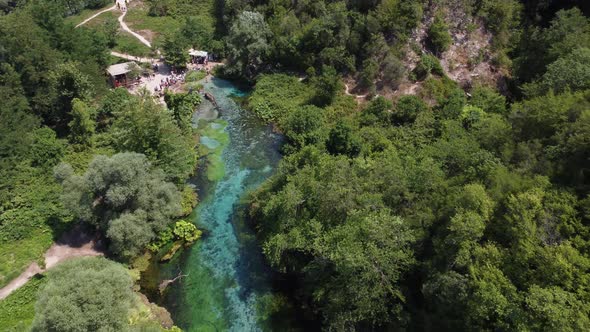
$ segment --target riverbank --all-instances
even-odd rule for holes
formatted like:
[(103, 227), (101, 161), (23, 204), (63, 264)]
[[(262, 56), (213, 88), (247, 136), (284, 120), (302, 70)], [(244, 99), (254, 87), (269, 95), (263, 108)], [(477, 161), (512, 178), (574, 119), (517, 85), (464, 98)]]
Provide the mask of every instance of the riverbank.
[(20, 275), (4, 287), (0, 289), (0, 300), (3, 300), (13, 292), (27, 283), (31, 278), (48, 270), (60, 263), (66, 260), (77, 257), (94, 256), (103, 256), (106, 252), (106, 247), (103, 241), (95, 235), (83, 230), (81, 226), (77, 225), (69, 231), (62, 235), (62, 237), (51, 246), (44, 256), (44, 266), (42, 267), (36, 262), (31, 263), (27, 269)]

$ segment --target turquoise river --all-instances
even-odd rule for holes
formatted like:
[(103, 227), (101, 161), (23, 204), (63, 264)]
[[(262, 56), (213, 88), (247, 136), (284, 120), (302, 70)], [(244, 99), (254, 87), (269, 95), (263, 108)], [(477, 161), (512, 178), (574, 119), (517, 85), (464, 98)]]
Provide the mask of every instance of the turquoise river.
[(171, 278), (180, 273), (187, 276), (170, 285), (161, 301), (171, 313), (175, 323), (185, 331), (237, 331), (241, 332), (270, 330), (265, 321), (265, 303), (272, 302), (273, 294), (270, 279), (270, 272), (265, 264), (253, 234), (244, 224), (242, 199), (248, 192), (257, 188), (273, 173), (280, 159), (279, 148), (281, 136), (272, 132), (270, 127), (260, 122), (253, 114), (240, 108), (232, 97), (243, 97), (244, 93), (228, 81), (213, 79), (205, 84), (205, 91), (215, 96), (219, 112), (213, 108), (210, 102), (205, 101), (194, 117), (194, 124), (201, 130), (201, 143), (206, 149), (202, 160), (208, 163), (206, 167), (201, 166), (197, 176), (192, 182), (199, 195), (199, 204), (191, 217), (198, 227), (205, 230), (203, 238), (167, 263), (159, 266), (159, 279)]

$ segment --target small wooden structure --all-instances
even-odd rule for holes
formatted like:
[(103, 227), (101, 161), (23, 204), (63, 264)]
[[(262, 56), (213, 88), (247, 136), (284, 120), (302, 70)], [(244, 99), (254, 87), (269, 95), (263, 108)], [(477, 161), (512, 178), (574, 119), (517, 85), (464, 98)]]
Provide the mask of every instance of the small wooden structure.
[(208, 53), (205, 51), (191, 49), (189, 50), (189, 54), (191, 57), (191, 63), (198, 64), (206, 64), (208, 61)]
[(107, 72), (109, 76), (109, 80), (112, 86), (116, 88), (121, 86), (126, 87), (131, 86), (134, 82), (134, 77), (128, 77), (130, 72), (139, 70), (139, 66), (134, 62), (127, 62), (113, 65), (107, 68)]

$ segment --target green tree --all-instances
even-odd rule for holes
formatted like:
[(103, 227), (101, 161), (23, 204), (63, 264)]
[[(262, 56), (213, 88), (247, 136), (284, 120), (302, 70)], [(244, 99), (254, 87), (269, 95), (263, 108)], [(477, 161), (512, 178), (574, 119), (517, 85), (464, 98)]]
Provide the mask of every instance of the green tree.
[(371, 101), (363, 111), (361, 117), (361, 122), (365, 125), (374, 125), (378, 123), (382, 125), (389, 125), (391, 122), (391, 115), (390, 113), (394, 105), (390, 101), (383, 97), (379, 96)]
[(68, 125), (70, 133), (70, 143), (77, 144), (84, 146), (92, 146), (93, 135), (95, 131), (95, 122), (91, 119), (88, 107), (84, 102), (76, 98), (72, 100), (72, 120)]
[(436, 14), (433, 22), (428, 29), (427, 34), (428, 42), (430, 43), (433, 53), (440, 54), (448, 50), (452, 42), (452, 39), (449, 30), (448, 26), (444, 20), (444, 16), (441, 14)]
[(507, 112), (506, 103), (507, 105), (506, 98), (490, 88), (485, 86), (479, 85), (474, 88), (471, 92), (471, 97), (469, 101), (470, 105), (476, 106), (482, 109), (487, 113), (494, 113), (503, 115)]
[(402, 96), (396, 103), (394, 112), (392, 113), (392, 117), (393, 121), (397, 124), (408, 124), (413, 123), (418, 115), (422, 112), (426, 111), (428, 107), (421, 99), (415, 96), (410, 95), (406, 96)]
[(153, 168), (145, 156), (137, 153), (120, 153), (112, 157), (96, 156), (83, 175), (75, 175), (72, 168), (67, 164), (61, 164), (55, 169), (56, 178), (62, 183), (64, 190), (62, 196), (63, 204), (78, 218), (94, 225), (106, 234), (111, 243), (111, 251), (124, 258), (129, 258), (138, 254), (156, 235), (167, 227), (173, 219), (181, 214), (180, 194), (174, 185), (165, 181), (162, 172)]
[(191, 126), (192, 116), (196, 108), (201, 102), (201, 98), (199, 94), (195, 93), (165, 93), (164, 99), (168, 108), (172, 111), (174, 119), (180, 129), (181, 129), (186, 133), (191, 133)]
[(62, 331), (66, 332), (87, 331), (121, 331), (128, 328), (128, 318), (130, 311), (136, 300), (132, 288), (133, 283), (129, 274), (123, 266), (103, 258), (76, 258), (63, 263), (51, 270), (48, 274), (49, 281), (40, 291), (35, 310), (35, 317), (31, 331)]
[(319, 130), (321, 129), (323, 120), (323, 110), (314, 106), (305, 106), (297, 109), (289, 115), (284, 125), (285, 133), (288, 137), (290, 141), (299, 147), (309, 144), (316, 144), (320, 139), (320, 135)]
[(194, 173), (197, 157), (195, 148), (196, 142), (191, 133), (182, 131), (176, 124), (171, 113), (165, 111), (150, 98), (132, 98), (126, 103), (124, 108), (116, 114), (116, 118), (110, 130), (110, 134), (113, 140), (112, 146), (119, 152), (131, 151), (144, 154), (157, 166), (163, 170), (168, 178), (175, 182), (181, 182)]
[(212, 24), (202, 17), (189, 16), (185, 19), (184, 24), (181, 28), (181, 32), (188, 42), (193, 48), (200, 49), (211, 49), (211, 44), (213, 40), (214, 34), (213, 28)]
[(256, 12), (244, 11), (236, 17), (229, 31), (228, 42), (228, 60), (229, 72), (247, 79), (253, 79), (255, 74), (259, 71), (261, 67), (270, 53), (269, 39), (273, 36), (262, 14)]
[(31, 163), (33, 166), (46, 168), (55, 166), (62, 158), (65, 152), (65, 144), (61, 141), (57, 139), (56, 134), (53, 130), (47, 127), (43, 127), (33, 131), (33, 140), (30, 147)]
[(185, 37), (178, 31), (173, 33), (166, 36), (163, 43), (162, 48), (163, 52), (166, 62), (177, 68), (186, 68), (186, 66), (189, 61), (189, 56), (188, 52), (189, 48), (189, 43)]
[(91, 86), (87, 76), (80, 71), (77, 64), (71, 62), (58, 65), (50, 74), (49, 78), (52, 91), (52, 95), (56, 95), (53, 104), (52, 123), (56, 125), (61, 130), (65, 129), (72, 119), (72, 114), (73, 100), (78, 99), (84, 101), (88, 100), (91, 95)]
[(332, 67), (324, 66), (322, 69), (322, 73), (312, 78), (311, 85), (315, 88), (315, 93), (311, 100), (311, 103), (319, 107), (324, 107), (331, 104), (334, 100), (339, 92), (343, 88), (341, 80), (335, 69)]
[(349, 122), (343, 121), (338, 121), (335, 126), (335, 127), (330, 130), (326, 143), (326, 147), (329, 153), (336, 155), (343, 154), (353, 157), (357, 156), (361, 150), (361, 144), (360, 140), (356, 135), (352, 126)]
[(540, 81), (535, 83), (524, 85), (523, 89), (525, 94), (530, 97), (535, 96), (544, 95), (550, 90), (556, 93), (561, 93), (567, 90), (574, 91), (590, 89), (590, 48), (580, 48), (548, 65), (546, 73), (542, 77)]
[(587, 303), (580, 300), (579, 297), (558, 287), (543, 288), (533, 284), (528, 291), (525, 301), (527, 312), (530, 316), (530, 324), (534, 329), (546, 331), (580, 331), (590, 329), (590, 323), (588, 307)]
[(414, 70), (414, 72), (419, 80), (423, 80), (427, 78), (432, 74), (435, 74), (440, 76), (444, 76), (444, 71), (439, 61), (435, 56), (428, 54), (423, 54), (421, 57), (419, 62)]
[(406, 71), (404, 65), (400, 59), (392, 54), (388, 54), (382, 62), (382, 68), (381, 73), (383, 82), (392, 86), (392, 88), (397, 88), (401, 82), (405, 75)]

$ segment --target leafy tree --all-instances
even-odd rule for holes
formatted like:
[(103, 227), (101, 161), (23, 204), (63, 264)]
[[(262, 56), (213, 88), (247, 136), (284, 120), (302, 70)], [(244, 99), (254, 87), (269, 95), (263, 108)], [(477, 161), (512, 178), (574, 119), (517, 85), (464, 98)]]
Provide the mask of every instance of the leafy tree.
[(62, 183), (64, 190), (62, 197), (64, 205), (77, 217), (92, 224), (105, 233), (111, 241), (111, 250), (116, 254), (126, 258), (135, 256), (154, 238), (156, 234), (166, 228), (173, 218), (180, 214), (180, 194), (174, 185), (165, 181), (162, 172), (153, 168), (144, 155), (133, 153), (120, 153), (112, 157), (96, 156), (83, 175), (75, 175), (72, 168), (67, 164), (62, 164), (56, 168), (55, 173), (58, 180)]
[(46, 168), (55, 166), (62, 158), (65, 152), (65, 148), (64, 143), (57, 139), (56, 134), (53, 130), (47, 127), (43, 127), (34, 131), (32, 143), (30, 147), (31, 163), (33, 166)]
[(447, 25), (442, 14), (435, 15), (435, 17), (427, 32), (428, 37), (427, 37), (430, 44), (434, 53), (440, 54), (448, 50), (452, 42), (452, 39)]
[(284, 126), (285, 132), (291, 142), (292, 142), (298, 147), (319, 142), (320, 138), (319, 130), (322, 126), (323, 116), (323, 110), (314, 106), (304, 106), (289, 115)]
[(475, 87), (471, 92), (470, 104), (479, 107), (487, 113), (505, 114), (507, 109), (506, 108), (506, 98), (498, 93), (492, 89), (488, 87), (479, 85)]
[(529, 290), (525, 300), (527, 311), (530, 315), (530, 323), (535, 329), (547, 331), (575, 331), (586, 330), (590, 328), (590, 322), (588, 309), (586, 304), (579, 299), (576, 295), (565, 291), (558, 287), (542, 288), (534, 284)]
[(388, 54), (382, 62), (382, 69), (381, 73), (383, 82), (392, 86), (392, 88), (397, 88), (401, 82), (405, 75), (406, 71), (402, 62), (394, 54)]
[(31, 139), (29, 133), (39, 126), (39, 120), (29, 113), (29, 109), (27, 100), (24, 96), (24, 92), (19, 79), (18, 75), (10, 65), (6, 64), (0, 64), (0, 97), (3, 101), (3, 105), (0, 109), (0, 117), (3, 119), (0, 122), (0, 163), (2, 169), (10, 169), (22, 156), (26, 155)]
[(321, 75), (316, 76), (313, 78), (311, 83), (315, 90), (315, 94), (312, 98), (311, 103), (319, 107), (324, 107), (331, 104), (334, 100), (339, 91), (342, 89), (342, 84), (340, 78), (337, 73), (335, 69), (332, 67), (323, 66)]
[(253, 79), (255, 74), (263, 64), (270, 51), (269, 44), (269, 38), (271, 38), (272, 34), (262, 14), (255, 12), (247, 11), (243, 11), (235, 20), (231, 26), (228, 38), (228, 62), (230, 72), (238, 75), (247, 79)]
[(191, 126), (192, 116), (195, 111), (196, 107), (201, 103), (201, 97), (196, 93), (165, 93), (164, 99), (168, 108), (172, 111), (174, 119), (176, 122), (179, 128), (186, 132), (190, 132)]
[(458, 88), (453, 88), (440, 102), (439, 106), (437, 107), (440, 111), (441, 117), (445, 119), (458, 119), (463, 110), (464, 107), (467, 102), (466, 98), (465, 93), (462, 89)]
[(174, 121), (172, 114), (166, 112), (149, 98), (142, 99), (132, 98), (118, 114), (110, 130), (110, 134), (113, 140), (112, 146), (119, 152), (131, 151), (144, 154), (157, 166), (163, 170), (168, 178), (176, 182), (183, 181), (194, 172), (196, 163), (195, 141), (191, 133), (183, 133)]
[(522, 7), (519, 1), (513, 0), (480, 0), (478, 8), (479, 14), (484, 20), (488, 29), (494, 32), (494, 36), (495, 44), (501, 47), (507, 46), (513, 31), (518, 25)]
[(427, 78), (432, 74), (435, 74), (440, 76), (444, 76), (444, 72), (441, 66), (439, 60), (435, 56), (428, 54), (423, 54), (421, 57), (419, 62), (414, 70), (416, 75), (419, 80), (423, 80)]
[(376, 123), (379, 123), (383, 125), (389, 125), (391, 122), (391, 116), (390, 112), (394, 105), (388, 100), (381, 96), (379, 96), (371, 101), (363, 111), (361, 118), (363, 125), (372, 125)]
[(366, 59), (363, 64), (363, 69), (360, 75), (360, 80), (359, 84), (364, 88), (370, 90), (370, 91), (375, 89), (375, 81), (377, 77), (379, 68), (379, 64), (375, 60), (371, 59)]
[(414, 122), (418, 114), (427, 110), (428, 106), (418, 97), (409, 95), (401, 97), (397, 102), (395, 106), (395, 110), (392, 114), (392, 118), (396, 124), (408, 124)]
[(523, 87), (525, 95), (529, 96), (544, 95), (550, 90), (556, 93), (560, 93), (566, 90), (574, 91), (587, 89), (590, 88), (590, 48), (580, 48), (568, 55), (555, 61), (547, 66), (547, 70), (538, 83), (528, 84)]
[(326, 143), (326, 149), (333, 155), (344, 154), (352, 157), (357, 156), (361, 149), (361, 143), (358, 137), (355, 135), (354, 130), (351, 124), (344, 121), (338, 121), (335, 126), (329, 133)]
[(189, 53), (188, 55), (189, 44), (186, 38), (179, 32), (174, 33), (166, 36), (163, 43), (162, 48), (163, 52), (166, 62), (177, 68), (185, 68), (189, 60)]
[(75, 63), (65, 63), (57, 66), (50, 74), (50, 86), (52, 90), (52, 94), (56, 95), (53, 105), (52, 123), (57, 125), (62, 130), (72, 119), (73, 100), (78, 99), (84, 101), (89, 99), (91, 94), (91, 86), (86, 75), (82, 74)]
[(70, 140), (73, 144), (77, 144), (85, 146), (92, 146), (92, 137), (94, 133), (95, 129), (95, 124), (90, 117), (88, 106), (82, 101), (78, 99), (73, 99), (72, 104), (72, 121), (68, 124), (70, 131)]
[(77, 258), (65, 262), (54, 268), (48, 273), (49, 281), (41, 290), (35, 309), (36, 314), (33, 324), (32, 331), (118, 331), (125, 330), (128, 326), (128, 316), (133, 305), (136, 300), (132, 288), (133, 283), (129, 274), (123, 266), (103, 258)]
[[(351, 216), (349, 221), (327, 233), (327, 239), (321, 242), (314, 252), (318, 254), (325, 250), (330, 250), (330, 261), (325, 263), (318, 259), (310, 263), (307, 269), (308, 282), (317, 285), (315, 299), (322, 311), (327, 325), (334, 329), (350, 329), (360, 322), (376, 326), (389, 319), (400, 320), (404, 298), (398, 283), (414, 262), (409, 245), (414, 239), (401, 218), (392, 216), (385, 210), (380, 212), (359, 212)], [(324, 274), (327, 268), (330, 272), (329, 276)], [(351, 297), (355, 299), (354, 303), (350, 302)]]

